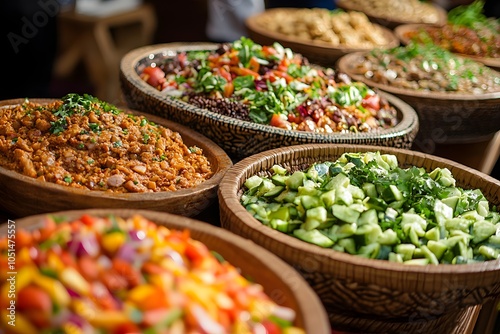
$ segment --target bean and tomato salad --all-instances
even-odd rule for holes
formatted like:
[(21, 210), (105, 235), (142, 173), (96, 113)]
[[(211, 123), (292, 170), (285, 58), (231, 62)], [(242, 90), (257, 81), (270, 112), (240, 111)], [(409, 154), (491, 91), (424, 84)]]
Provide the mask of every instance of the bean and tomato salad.
[(306, 58), (276, 43), (264, 47), (243, 36), (240, 40), (219, 45), (215, 50), (184, 51), (144, 68), (140, 74), (142, 79), (166, 95), (183, 100), (195, 106), (235, 118), (286, 129), (322, 133), (340, 133), (367, 132), (393, 127), (398, 123), (397, 112), (385, 99), (361, 82), (352, 82), (348, 76), (330, 69), (311, 65)]
[[(8, 333), (103, 333), (115, 334), (134, 333), (273, 333), (306, 334), (303, 330), (292, 325), (296, 314), (292, 309), (276, 304), (263, 290), (262, 286), (245, 278), (239, 270), (201, 242), (191, 238), (189, 230), (177, 230), (158, 225), (140, 215), (124, 219), (116, 216), (100, 217), (85, 214), (76, 219), (68, 220), (63, 217), (46, 216), (40, 228), (30, 231), (19, 228), (16, 232), (16, 327), (8, 326), (4, 315), (1, 320)], [(1, 291), (8, 291), (7, 236), (0, 237), (0, 258), (2, 282)], [(2, 302), (2, 310), (6, 309), (8, 301), (6, 297)]]

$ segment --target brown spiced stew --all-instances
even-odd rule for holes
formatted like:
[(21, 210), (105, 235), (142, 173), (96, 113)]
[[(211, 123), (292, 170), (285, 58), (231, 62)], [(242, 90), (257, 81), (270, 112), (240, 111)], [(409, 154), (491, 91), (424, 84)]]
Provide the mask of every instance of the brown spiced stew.
[(0, 109), (0, 166), (40, 180), (77, 188), (124, 193), (171, 191), (193, 187), (210, 178), (212, 174), (210, 163), (199, 147), (189, 147), (184, 144), (180, 134), (150, 121), (145, 117), (126, 113), (107, 103), (88, 95), (69, 94), (61, 100), (47, 104), (38, 104), (26, 100), (23, 104)]

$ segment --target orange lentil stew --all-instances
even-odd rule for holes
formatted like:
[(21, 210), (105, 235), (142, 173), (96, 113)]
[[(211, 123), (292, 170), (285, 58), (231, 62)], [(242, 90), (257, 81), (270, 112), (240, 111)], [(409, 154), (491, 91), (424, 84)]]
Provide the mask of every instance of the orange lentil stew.
[(152, 122), (143, 116), (138, 116), (126, 113), (109, 104), (89, 95), (68, 94), (60, 100), (47, 104), (36, 104), (27, 100), (22, 104), (0, 110), (0, 166), (40, 180), (77, 188), (124, 193), (171, 191), (193, 187), (212, 177), (211, 165), (199, 147), (186, 147), (179, 133)]
[[(59, 217), (47, 216), (39, 229), (29, 231), (19, 228), (16, 232), (16, 327), (6, 325), (6, 315), (1, 320), (8, 333), (98, 333), (105, 334), (146, 333), (150, 334), (171, 333), (188, 333), (192, 334), (211, 333), (275, 333), (306, 334), (303, 330), (293, 325), (296, 315), (293, 309), (276, 304), (264, 291), (262, 286), (245, 278), (239, 270), (201, 242), (191, 238), (189, 230), (176, 230), (158, 225), (140, 215), (125, 219), (116, 216), (98, 217), (86, 214), (75, 220), (69, 220)], [(7, 237), (0, 238), (2, 291), (8, 291)], [(1, 301), (3, 313), (10, 302), (6, 297)]]

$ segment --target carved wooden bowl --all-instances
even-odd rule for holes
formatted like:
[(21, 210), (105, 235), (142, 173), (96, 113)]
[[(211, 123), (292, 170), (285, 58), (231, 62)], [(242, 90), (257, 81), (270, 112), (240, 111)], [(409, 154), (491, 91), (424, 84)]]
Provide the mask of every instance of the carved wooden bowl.
[(254, 175), (261, 175), (277, 163), (290, 170), (304, 168), (315, 162), (336, 160), (342, 153), (375, 151), (396, 155), (400, 165), (406, 167), (413, 166), (422, 167), (429, 171), (438, 167), (450, 169), (460, 187), (467, 189), (481, 189), (486, 198), (494, 205), (500, 205), (500, 181), (472, 169), (451, 161), (427, 154), (400, 149), (359, 145), (309, 144), (271, 150), (247, 158), (237, 163), (226, 173), (219, 187), (219, 202), (222, 227), (251, 240), (264, 247), (288, 262), (302, 274), (320, 297), (327, 310), (333, 328), (350, 330), (363, 333), (421, 333), (447, 333), (467, 313), (470, 306), (484, 304), (500, 295), (500, 260), (467, 265), (440, 265), (412, 266), (381, 260), (367, 259), (310, 244), (266, 226), (252, 216), (240, 202), (245, 180)]
[(229, 156), (235, 159), (240, 159), (270, 149), (286, 146), (310, 143), (328, 143), (365, 144), (406, 148), (410, 148), (419, 128), (418, 116), (413, 109), (405, 103), (391, 95), (380, 92), (397, 110), (399, 123), (395, 127), (374, 132), (358, 133), (337, 133), (327, 134), (287, 130), (267, 125), (244, 121), (207, 110), (168, 96), (142, 80), (139, 75), (143, 68), (173, 55), (180, 51), (201, 50), (212, 50), (217, 48), (218, 44), (208, 43), (166, 43), (168, 44), (152, 45), (130, 51), (121, 61), (120, 76), (121, 84), (126, 102), (133, 109), (146, 111), (184, 125), (206, 136), (227, 152)]
[[(35, 179), (24, 175), (15, 171), (0, 167), (0, 207), (17, 217), (62, 210), (93, 208), (123, 208), (146, 209), (161, 211), (188, 216), (196, 216), (216, 200), (218, 185), (224, 174), (233, 163), (223, 150), (206, 137), (188, 128), (168, 120), (131, 110), (126, 112), (147, 116), (148, 119), (179, 133), (183, 141), (188, 147), (195, 146), (201, 148), (211, 164), (213, 174), (211, 178), (192, 188), (173, 191), (137, 193), (115, 193), (75, 188)], [(0, 114), (3, 108), (21, 103), (24, 99), (0, 101)], [(47, 103), (55, 101), (48, 99), (30, 99), (30, 101), (40, 103)]]
[[(118, 209), (94, 209), (90, 210), (80, 210), (62, 211), (50, 213), (51, 217), (59, 217), (70, 220), (80, 218), (83, 214), (100, 217), (106, 217), (112, 215), (117, 217), (128, 218), (138, 214), (157, 224), (173, 229), (181, 230), (188, 229), (192, 238), (203, 243), (210, 249), (218, 253), (231, 264), (241, 270), (242, 275), (251, 278), (257, 283), (263, 286), (265, 293), (278, 304), (284, 306), (292, 308), (296, 313), (295, 325), (304, 329), (306, 333), (323, 334), (330, 334), (331, 331), (325, 311), (319, 299), (303, 278), (290, 266), (273, 254), (252, 242), (231, 233), (223, 229), (189, 218), (167, 213), (144, 210)], [(15, 220), (16, 229), (32, 229), (41, 225), (46, 215), (42, 214)], [(0, 237), (8, 234), (6, 223), (0, 230)]]
[[(396, 6), (389, 8), (383, 14), (372, 9), (373, 0), (363, 2), (367, 5), (362, 6), (361, 3), (353, 3), (349, 0), (336, 0), (336, 6), (347, 11), (360, 11), (366, 14), (370, 21), (379, 24), (388, 28), (393, 29), (402, 24), (419, 23), (426, 22), (426, 18), (421, 16), (415, 15), (410, 19), (404, 19), (396, 14), (398, 6)], [(447, 20), (447, 11), (438, 5), (430, 3), (427, 5), (432, 7), (437, 17), (437, 20), (431, 24), (438, 25), (444, 25)], [(398, 2), (391, 2), (396, 5)]]
[[(288, 15), (293, 15), (297, 8), (273, 8), (252, 16), (246, 20), (246, 25), (250, 38), (262, 45), (272, 45), (275, 41), (308, 58), (308, 60), (319, 65), (333, 67), (338, 59), (342, 56), (349, 53), (359, 51), (366, 51), (373, 48), (349, 47), (345, 45), (334, 46), (331, 44), (320, 40), (313, 41), (295, 36), (291, 36), (266, 29), (266, 26), (261, 23), (272, 18), (279, 14)], [(384, 45), (377, 46), (381, 48), (390, 48), (399, 46), (399, 39), (395, 36), (394, 32), (387, 28), (376, 24), (387, 41)]]

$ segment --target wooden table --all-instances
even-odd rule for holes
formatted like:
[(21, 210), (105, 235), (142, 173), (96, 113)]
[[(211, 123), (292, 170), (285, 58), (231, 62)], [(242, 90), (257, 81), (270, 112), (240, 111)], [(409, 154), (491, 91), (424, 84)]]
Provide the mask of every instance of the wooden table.
[(83, 61), (92, 83), (95, 87), (95, 94), (98, 98), (114, 104), (118, 99), (119, 90), (119, 63), (125, 53), (137, 47), (151, 44), (156, 26), (156, 18), (152, 5), (144, 4), (135, 9), (107, 16), (95, 16), (79, 14), (73, 11), (61, 13), (59, 17), (59, 31), (62, 48), (61, 53), (56, 61), (55, 68), (55, 77), (65, 77), (71, 74), (80, 61)]

